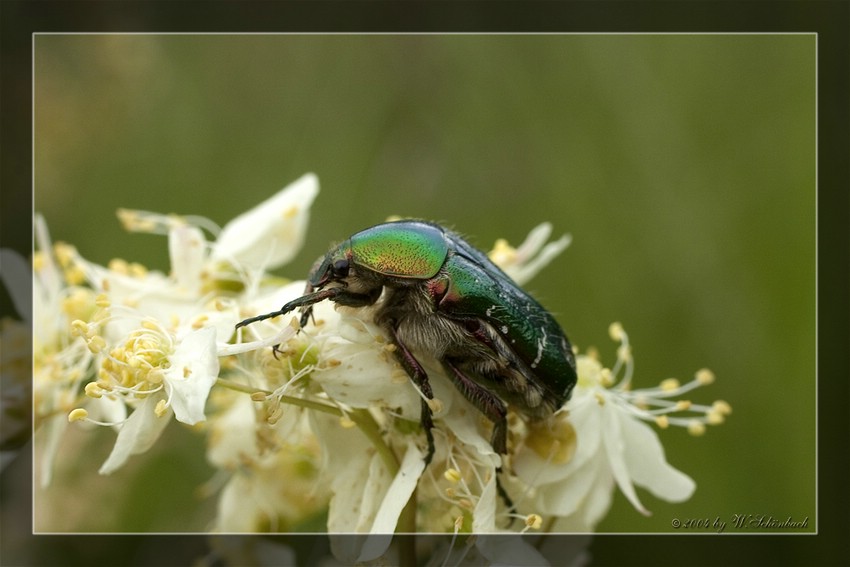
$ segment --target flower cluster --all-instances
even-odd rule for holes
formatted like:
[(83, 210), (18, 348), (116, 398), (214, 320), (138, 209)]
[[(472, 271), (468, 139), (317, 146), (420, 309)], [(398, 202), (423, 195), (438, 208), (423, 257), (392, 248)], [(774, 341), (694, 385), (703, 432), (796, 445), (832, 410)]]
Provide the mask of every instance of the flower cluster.
[[(421, 394), (392, 355), (393, 345), (364, 309), (342, 308), (328, 301), (316, 304), (310, 324), (301, 329), (294, 314), (235, 329), (239, 320), (274, 310), (304, 293), (304, 281), (288, 281), (269, 273), (292, 259), (303, 243), (311, 204), (318, 192), (317, 178), (310, 173), (220, 229), (206, 219), (123, 210), (118, 215), (127, 230), (167, 234), (171, 269), (167, 275), (118, 258), (104, 267), (87, 261), (69, 244), (51, 244), (44, 221), (36, 216), (37, 251), (33, 259), (34, 309), (20, 311), (34, 326), (34, 405), (41, 484), (49, 484), (55, 455), (70, 421), (111, 427), (118, 431), (114, 447), (98, 472), (108, 475), (153, 446), (172, 418), (205, 436), (208, 460), (222, 477), (214, 528), (217, 532), (296, 531), (317, 517), (326, 517), (328, 533), (363, 533), (364, 539), (343, 542), (335, 552), (342, 561), (363, 561), (382, 555), (389, 541), (379, 535), (402, 532), (481, 533), (504, 531), (593, 531), (609, 508), (616, 485), (640, 513), (647, 513), (634, 488), (639, 485), (660, 499), (676, 502), (690, 498), (696, 483), (668, 463), (654, 427), (684, 426), (696, 436), (732, 411), (722, 400), (706, 407), (680, 399), (683, 394), (714, 381), (710, 370), (701, 370), (686, 384), (670, 379), (653, 388), (634, 388), (631, 345), (621, 325), (612, 324), (609, 335), (619, 345), (616, 363), (608, 369), (594, 352), (576, 354), (579, 380), (571, 400), (549, 420), (536, 423), (509, 411), (508, 455), (499, 456), (489, 444), (491, 425), (454, 387), (439, 364), (422, 360), (433, 387), (435, 454), (428, 468), (424, 466), (425, 440), (419, 421)], [(520, 284), (524, 284), (569, 244), (568, 236), (549, 242), (551, 226), (543, 223), (517, 248), (498, 240), (489, 257)]]

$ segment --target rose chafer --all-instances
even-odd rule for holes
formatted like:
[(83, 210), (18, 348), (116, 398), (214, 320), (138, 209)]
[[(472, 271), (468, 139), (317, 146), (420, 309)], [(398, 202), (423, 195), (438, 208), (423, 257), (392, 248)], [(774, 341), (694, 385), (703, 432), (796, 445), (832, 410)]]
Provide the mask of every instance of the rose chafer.
[[(512, 281), (500, 268), (456, 233), (430, 222), (406, 220), (380, 224), (357, 233), (333, 248), (313, 266), (303, 296), (285, 304), (280, 310), (243, 320), (236, 328), (302, 308), (301, 326), (308, 324), (314, 304), (326, 300), (353, 308), (375, 306), (374, 319), (394, 345), (396, 358), (427, 399), (434, 399), (428, 376), (416, 356), (428, 356), (440, 362), (459, 391), (494, 424), (490, 445), (499, 454), (507, 453), (507, 404), (532, 420), (546, 419), (568, 400), (577, 380), (575, 358), (566, 335), (550, 313)], [(420, 421), (427, 437), (428, 448), (425, 460), (428, 464), (434, 453), (432, 412), (426, 400), (422, 400)]]

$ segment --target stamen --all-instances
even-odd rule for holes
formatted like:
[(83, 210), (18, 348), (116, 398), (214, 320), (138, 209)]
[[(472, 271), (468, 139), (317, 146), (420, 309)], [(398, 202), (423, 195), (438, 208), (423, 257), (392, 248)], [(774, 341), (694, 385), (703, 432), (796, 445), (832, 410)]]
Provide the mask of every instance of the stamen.
[(88, 413), (86, 409), (80, 408), (76, 408), (69, 413), (68, 417), (68, 421), (71, 422), (79, 421), (87, 419)]

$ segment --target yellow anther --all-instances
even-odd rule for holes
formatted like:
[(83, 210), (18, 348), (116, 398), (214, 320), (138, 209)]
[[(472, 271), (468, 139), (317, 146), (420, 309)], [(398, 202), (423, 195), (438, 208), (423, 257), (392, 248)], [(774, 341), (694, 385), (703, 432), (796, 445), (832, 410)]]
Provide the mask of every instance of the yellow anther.
[(109, 270), (116, 273), (123, 275), (128, 275), (129, 271), (128, 263), (124, 260), (119, 258), (114, 258), (109, 261), (108, 266)]
[(665, 415), (660, 415), (655, 418), (656, 425), (660, 428), (663, 429), (667, 429), (669, 426), (669, 418)]
[(442, 411), (443, 407), (442, 401), (436, 398), (427, 400), (427, 403), (433, 414), (438, 414)]
[(159, 327), (158, 322), (150, 318), (147, 318), (142, 321), (142, 327), (146, 329), (153, 330), (159, 330)]
[(660, 387), (662, 391), (668, 392), (676, 390), (680, 387), (680, 383), (678, 379), (674, 378), (669, 378), (664, 380), (660, 383)]
[(491, 261), (498, 265), (502, 266), (509, 265), (517, 260), (517, 250), (509, 244), (506, 239), (500, 238), (495, 242), (492, 250), (488, 254)]
[(271, 413), (267, 418), (266, 422), (271, 425), (275, 425), (279, 420), (282, 416), (283, 412), (283, 407), (279, 404)]
[(697, 381), (702, 385), (707, 385), (712, 384), (715, 380), (715, 376), (713, 372), (709, 369), (703, 368), (696, 372), (695, 376)]
[(100, 386), (95, 382), (91, 382), (85, 385), (85, 393), (88, 397), (97, 398), (102, 398), (102, 392)]
[(676, 402), (676, 411), (684, 411), (688, 410), (691, 406), (692, 405), (691, 401), (687, 400), (680, 400)]
[(33, 252), (32, 258), (33, 268), (36, 272), (40, 271), (45, 268), (46, 262), (46, 257), (44, 252), (40, 251)]
[(688, 423), (687, 429), (690, 434), (694, 436), (700, 436), (704, 434), (706, 429), (704, 423), (697, 420), (693, 420)]
[(537, 530), (541, 528), (543, 519), (540, 515), (532, 513), (525, 517), (525, 521), (526, 527)]
[(577, 436), (574, 428), (569, 421), (563, 419), (553, 422), (545, 422), (533, 423), (529, 425), (529, 432), (524, 443), (542, 459), (550, 460), (555, 463), (562, 464), (571, 460), (575, 453), (577, 445)]
[(614, 384), (613, 376), (611, 370), (608, 368), (603, 368), (600, 372), (600, 381), (602, 386), (608, 388)]
[(183, 375), (184, 379), (188, 379), (192, 373), (192, 371), (190, 367), (186, 366), (184, 366), (183, 371)]
[(145, 277), (148, 273), (147, 268), (143, 265), (137, 262), (133, 262), (128, 265), (130, 275), (134, 277), (141, 278)]
[(72, 265), (65, 269), (64, 274), (66, 282), (70, 285), (80, 285), (84, 283), (86, 279), (85, 277), (85, 273), (82, 268), (76, 265)]
[(445, 471), (443, 476), (450, 482), (455, 484), (459, 482), (462, 478), (461, 474), (458, 470), (453, 468), (450, 468)]
[(166, 400), (159, 400), (156, 405), (154, 410), (157, 417), (162, 417), (166, 412), (168, 408), (168, 404)]
[(77, 319), (73, 321), (72, 320), (70, 332), (71, 336), (87, 336), (89, 331), (89, 325), (84, 321)]
[(730, 405), (726, 401), (722, 400), (716, 400), (712, 405), (712, 409), (722, 414), (727, 415), (732, 413), (732, 409)]
[(76, 408), (69, 413), (68, 417), (68, 421), (72, 422), (84, 420), (88, 417), (88, 411), (82, 408)]
[(631, 347), (627, 345), (621, 345), (617, 350), (617, 356), (618, 360), (625, 362), (631, 360)]
[(461, 515), (462, 516), (457, 516), (454, 521), (454, 528), (455, 532), (459, 532), (462, 528), (463, 524), (463, 516)]
[(256, 402), (261, 402), (265, 401), (267, 397), (266, 393), (259, 391), (251, 394), (251, 399)]
[(613, 340), (618, 342), (623, 339), (624, 330), (622, 324), (619, 322), (614, 322), (609, 325), (608, 331), (609, 337)]
[(95, 299), (95, 303), (98, 307), (105, 308), (110, 306), (111, 302), (109, 298), (105, 293), (102, 293), (97, 295)]
[(399, 368), (396, 368), (391, 371), (390, 377), (393, 384), (399, 384), (406, 383), (409, 379), (409, 377), (405, 371)]
[(460, 498), (457, 503), (460, 507), (468, 510), (472, 510), (474, 507), (474, 505), (472, 501), (466, 498)]
[(713, 409), (706, 412), (706, 417), (709, 424), (714, 425), (722, 424), (725, 420), (724, 414)]
[(76, 255), (76, 251), (75, 247), (64, 242), (59, 241), (54, 246), (54, 250), (57, 260), (62, 267), (68, 267), (72, 262)]
[(456, 490), (452, 487), (448, 487), (445, 489), (445, 493), (447, 497), (452, 499), (456, 497)]
[(101, 352), (107, 345), (105, 339), (99, 335), (94, 335), (87, 343), (89, 349), (93, 354), (97, 354)]
[(597, 392), (594, 395), (597, 402), (599, 406), (604, 406), (605, 402), (605, 398), (603, 397), (601, 393)]
[(207, 315), (201, 315), (195, 319), (192, 324), (193, 329), (198, 329), (202, 328), (209, 318)]
[(346, 415), (342, 415), (344, 416), (341, 416), (339, 421), (341, 426), (344, 428), (348, 429), (352, 428), (356, 426), (356, 424), (351, 418)]

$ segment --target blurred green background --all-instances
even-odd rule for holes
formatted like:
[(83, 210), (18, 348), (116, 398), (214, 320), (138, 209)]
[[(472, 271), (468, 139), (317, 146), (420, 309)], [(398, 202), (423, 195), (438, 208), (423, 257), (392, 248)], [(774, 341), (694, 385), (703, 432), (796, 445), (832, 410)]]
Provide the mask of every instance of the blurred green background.
[[(167, 270), (167, 245), (162, 237), (124, 233), (114, 215), (118, 207), (201, 215), (223, 224), (306, 172), (315, 171), (321, 183), (304, 250), (281, 274), (301, 278), (330, 243), (394, 214), (444, 221), (487, 250), (499, 236), (518, 244), (538, 222), (551, 221), (557, 234), (571, 232), (574, 244), (528, 286), (582, 350), (594, 345), (611, 365), (615, 348), (606, 335), (609, 322), (622, 321), (634, 347), (637, 387), (649, 387), (672, 375), (686, 381), (702, 366), (714, 370), (718, 382), (693, 393), (693, 402), (729, 401), (735, 411), (726, 422), (698, 439), (675, 429), (659, 432), (670, 462), (698, 482), (689, 502), (671, 505), (639, 492), (652, 517), (644, 518), (620, 495), (599, 529), (606, 532), (672, 532), (671, 519), (730, 519), (734, 514), (763, 514), (815, 523), (815, 150), (815, 35), (290, 35), (206, 36), (38, 35), (35, 39), (35, 208), (46, 217), (54, 239), (74, 243), (85, 257), (103, 263), (116, 256)], [(70, 479), (36, 495), (36, 526), (71, 531), (202, 531), (215, 502), (199, 501), (191, 489), (212, 475), (203, 458), (202, 439), (173, 427), (171, 439), (110, 478), (96, 476), (115, 436), (105, 431), (99, 447), (82, 460), (62, 451)], [(62, 511), (68, 489), (86, 491), (92, 512), (75, 514), (73, 526)], [(170, 484), (162, 467), (178, 458), (183, 471), (179, 484)], [(121, 493), (123, 513), (93, 513)]]

